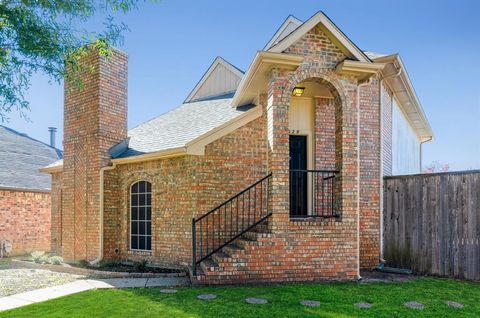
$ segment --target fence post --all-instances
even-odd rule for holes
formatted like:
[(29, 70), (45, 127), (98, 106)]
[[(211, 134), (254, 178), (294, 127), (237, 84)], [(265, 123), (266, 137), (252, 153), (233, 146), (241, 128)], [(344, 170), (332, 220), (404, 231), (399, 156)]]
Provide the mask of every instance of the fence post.
[(196, 274), (196, 227), (195, 218), (192, 218), (192, 270), (194, 277)]

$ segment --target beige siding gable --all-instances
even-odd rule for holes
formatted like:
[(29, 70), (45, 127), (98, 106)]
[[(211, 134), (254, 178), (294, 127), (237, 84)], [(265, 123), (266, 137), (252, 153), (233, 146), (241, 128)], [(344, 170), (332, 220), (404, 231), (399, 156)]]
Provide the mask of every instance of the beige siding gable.
[(226, 61), (222, 57), (217, 57), (205, 74), (184, 102), (192, 102), (197, 101), (211, 97), (218, 96), (234, 92), (237, 88), (243, 76), (242, 72)]

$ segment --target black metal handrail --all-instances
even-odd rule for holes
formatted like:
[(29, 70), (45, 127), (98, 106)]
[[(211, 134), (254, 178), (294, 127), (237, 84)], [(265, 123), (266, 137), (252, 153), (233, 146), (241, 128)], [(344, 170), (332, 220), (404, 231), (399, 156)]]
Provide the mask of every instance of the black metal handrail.
[(196, 266), (201, 262), (220, 250), (227, 245), (254, 227), (267, 219), (271, 214), (269, 207), (269, 193), (271, 174), (269, 174), (245, 189), (230, 198), (207, 213), (198, 218), (192, 218), (192, 266), (193, 274), (196, 275)]
[(290, 172), (290, 218), (297, 218), (326, 217), (338, 217), (336, 205), (336, 186), (335, 182), (339, 171), (331, 170), (292, 169)]

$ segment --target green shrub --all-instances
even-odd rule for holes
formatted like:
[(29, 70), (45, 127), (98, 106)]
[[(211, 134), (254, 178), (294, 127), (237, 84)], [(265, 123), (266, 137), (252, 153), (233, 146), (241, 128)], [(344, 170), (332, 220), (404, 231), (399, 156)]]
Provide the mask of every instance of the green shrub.
[(43, 255), (36, 260), (35, 261), (36, 263), (45, 264), (49, 263), (49, 256), (45, 254)]
[(99, 267), (102, 268), (114, 268), (120, 265), (121, 263), (117, 261), (113, 260), (103, 260), (99, 263)]
[(84, 267), (85, 268), (89, 266), (89, 262), (86, 260), (80, 260), (78, 264), (79, 264), (80, 267)]
[(30, 254), (31, 256), (31, 260), (38, 263), (38, 261), (41, 257), (45, 255), (45, 252), (43, 251), (34, 251)]
[(64, 263), (63, 258), (59, 256), (51, 256), (50, 258), (49, 256), (48, 262), (49, 264), (60, 265)]
[(135, 262), (133, 263), (133, 267), (135, 272), (142, 272), (146, 271), (147, 267), (147, 261), (145, 260), (140, 260), (142, 261)]

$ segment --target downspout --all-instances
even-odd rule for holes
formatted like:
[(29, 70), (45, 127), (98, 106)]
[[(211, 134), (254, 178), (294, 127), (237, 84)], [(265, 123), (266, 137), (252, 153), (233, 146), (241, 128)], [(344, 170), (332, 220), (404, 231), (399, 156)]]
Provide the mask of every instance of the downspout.
[[(402, 68), (397, 68), (394, 63), (394, 66), (397, 70), (397, 72), (389, 75), (380, 79), (379, 88), (380, 108), (379, 106), (380, 114), (380, 262), (383, 261), (384, 257), (383, 223), (384, 196), (383, 191), (384, 184), (383, 180), (384, 168), (383, 130), (384, 123), (383, 120), (383, 92), (382, 88), (384, 85), (384, 81), (391, 78), (400, 76), (402, 72)], [(393, 104), (393, 97), (392, 102)]]
[(100, 172), (100, 186), (99, 184), (100, 189), (99, 193), (100, 197), (99, 199), (100, 201), (99, 214), (100, 218), (99, 223), (99, 252), (98, 257), (94, 260), (90, 262), (90, 265), (96, 265), (100, 263), (102, 261), (103, 257), (103, 231), (104, 209), (104, 172), (107, 171), (112, 170), (116, 168), (116, 164), (114, 162), (112, 166), (101, 167)]
[(361, 151), (360, 142), (360, 88), (372, 84), (372, 76), (366, 82), (360, 83), (357, 87), (357, 135), (357, 193), (357, 236), (357, 279), (362, 281), (362, 277), (360, 275), (360, 149)]
[(381, 78), (379, 82), (379, 108), (380, 144), (380, 186), (380, 200), (379, 204), (380, 214), (380, 228), (379, 232), (380, 252), (380, 260), (384, 259), (383, 248), (383, 205), (384, 207), (383, 200), (383, 190), (384, 182), (383, 184), (384, 164), (383, 141), (383, 128), (384, 124), (383, 119), (383, 88), (382, 90), (384, 78)]

